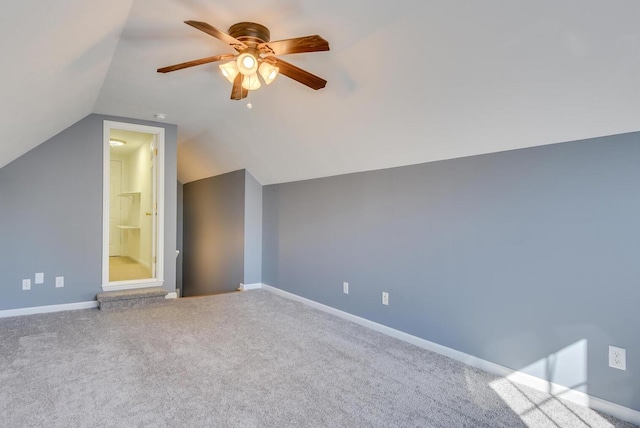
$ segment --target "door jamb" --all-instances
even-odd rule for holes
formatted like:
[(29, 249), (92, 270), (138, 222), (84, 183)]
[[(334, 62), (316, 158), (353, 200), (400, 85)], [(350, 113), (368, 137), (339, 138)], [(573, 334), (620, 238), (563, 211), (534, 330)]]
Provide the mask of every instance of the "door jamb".
[[(158, 286), (163, 286), (164, 282), (164, 192), (164, 166), (165, 128), (105, 120), (103, 126), (103, 206), (102, 285), (103, 291), (125, 290)], [(146, 133), (155, 135), (157, 153), (156, 158), (156, 201), (157, 205), (156, 216), (157, 239), (156, 244), (156, 273), (155, 278), (149, 279), (109, 282), (109, 175), (110, 147), (109, 143), (111, 129), (119, 129)]]

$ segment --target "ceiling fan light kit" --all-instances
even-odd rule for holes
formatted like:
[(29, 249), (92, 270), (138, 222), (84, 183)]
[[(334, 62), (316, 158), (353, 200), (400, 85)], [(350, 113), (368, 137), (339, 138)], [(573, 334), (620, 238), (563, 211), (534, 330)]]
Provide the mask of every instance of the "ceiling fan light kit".
[(259, 72), (266, 84), (268, 85), (274, 81), (277, 76), (279, 72), (279, 68), (272, 65), (267, 62), (262, 62), (259, 67)]
[(235, 79), (239, 72), (236, 61), (230, 61), (230, 62), (223, 64), (219, 65), (219, 67), (223, 75), (229, 82), (233, 84)]
[(311, 88), (317, 90), (325, 87), (327, 82), (323, 79), (278, 58), (278, 55), (325, 51), (329, 51), (329, 43), (324, 39), (317, 35), (282, 40), (271, 42), (269, 29), (260, 24), (249, 22), (242, 22), (232, 25), (227, 34), (204, 22), (194, 21), (185, 21), (185, 23), (226, 43), (236, 50), (237, 54), (224, 54), (190, 61), (158, 69), (158, 73), (165, 73), (218, 61), (231, 59), (231, 61), (219, 65), (222, 74), (232, 85), (231, 100), (239, 100), (245, 98), (249, 91), (259, 89), (261, 85), (259, 75), (267, 85), (274, 81), (278, 74), (282, 74)]
[(250, 75), (255, 74), (258, 68), (258, 62), (257, 55), (251, 52), (246, 51), (238, 55), (237, 61), (237, 65), (238, 69), (242, 74), (246, 76)]
[(249, 75), (245, 75), (243, 78), (242, 86), (244, 89), (251, 90), (256, 90), (260, 88), (261, 84), (259, 80), (258, 75), (254, 73), (254, 74)]

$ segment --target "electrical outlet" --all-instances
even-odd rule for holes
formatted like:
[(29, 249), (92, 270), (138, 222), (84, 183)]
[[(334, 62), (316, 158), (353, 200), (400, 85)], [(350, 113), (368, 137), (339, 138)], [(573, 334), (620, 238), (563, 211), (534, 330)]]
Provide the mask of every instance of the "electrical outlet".
[(349, 283), (347, 282), (343, 282), (343, 293), (345, 294), (349, 294)]
[(44, 273), (36, 273), (35, 276), (35, 284), (44, 284)]
[(55, 286), (56, 288), (60, 288), (64, 287), (64, 277), (60, 276), (55, 278)]
[(385, 305), (389, 305), (389, 293), (387, 292), (382, 292), (382, 304)]
[(31, 288), (31, 280), (29, 279), (23, 279), (22, 282), (22, 289), (23, 291), (30, 290)]
[(622, 370), (626, 370), (626, 349), (613, 346), (609, 346), (609, 365), (610, 367)]

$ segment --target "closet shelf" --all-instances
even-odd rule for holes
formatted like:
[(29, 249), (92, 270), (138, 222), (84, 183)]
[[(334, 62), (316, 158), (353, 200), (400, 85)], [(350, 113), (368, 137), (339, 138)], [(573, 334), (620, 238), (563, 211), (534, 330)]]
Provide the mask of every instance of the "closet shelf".
[(137, 230), (141, 228), (138, 226), (120, 225), (116, 226), (120, 229), (127, 230)]
[(117, 196), (133, 196), (138, 195), (138, 196), (142, 193), (139, 191), (126, 191), (118, 194)]

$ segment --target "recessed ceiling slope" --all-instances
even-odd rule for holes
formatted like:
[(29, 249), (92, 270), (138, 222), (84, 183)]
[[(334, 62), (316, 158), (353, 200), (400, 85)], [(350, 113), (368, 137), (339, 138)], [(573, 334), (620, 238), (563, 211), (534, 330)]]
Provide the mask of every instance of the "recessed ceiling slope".
[[(609, 3), (583, 0), (526, 2), (483, 1), (467, 2), (402, 0), (397, 2), (343, 1), (304, 2), (300, 0), (188, 2), (173, 0), (136, 0), (96, 104), (96, 112), (148, 119), (157, 111), (165, 112), (179, 128), (179, 179), (185, 182), (246, 167), (263, 184), (275, 183), (459, 157), (640, 130), (640, 2), (632, 0)], [(253, 109), (246, 109), (246, 102), (229, 103), (229, 86), (214, 63), (180, 71), (180, 80), (156, 73), (156, 68), (221, 53), (218, 41), (181, 23), (191, 19), (215, 23), (222, 29), (240, 21), (259, 22), (270, 28), (273, 40), (319, 33), (331, 42), (332, 51), (292, 57), (298, 67), (312, 69), (330, 83), (318, 93), (288, 79), (281, 79), (249, 96)]]
[(98, 0), (94, 1), (72, 0), (61, 2), (54, 2), (47, 0), (4, 2), (0, 16), (0, 53), (3, 59), (0, 74), (0, 115), (3, 119), (0, 128), (0, 168), (92, 112), (128, 14), (132, 0)]

